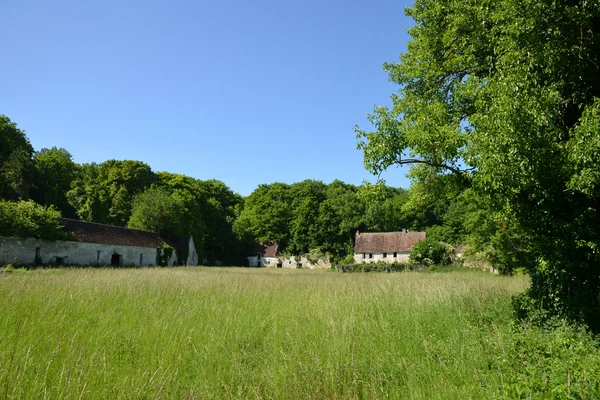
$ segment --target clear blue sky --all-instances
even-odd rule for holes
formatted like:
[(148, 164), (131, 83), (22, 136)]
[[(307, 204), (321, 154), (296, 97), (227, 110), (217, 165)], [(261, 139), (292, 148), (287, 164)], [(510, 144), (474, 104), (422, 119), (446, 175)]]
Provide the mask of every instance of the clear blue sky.
[[(337, 179), (356, 184), (373, 177), (364, 170), (352, 126), (370, 127), (364, 115), (376, 104), (389, 104), (389, 97), (396, 89), (381, 69), (384, 61), (393, 61), (406, 49), (407, 29), (412, 23), (402, 11), (411, 3), (399, 1), (278, 1), (272, 0), (172, 1), (101, 1), (61, 0), (51, 1), (3, 0), (1, 6), (0, 43), (2, 48), (0, 110), (25, 130), (35, 149), (54, 146), (67, 148), (77, 162), (101, 162), (108, 159), (134, 159), (148, 163), (153, 170), (179, 173), (202, 179), (219, 179), (241, 195), (249, 195), (258, 184), (277, 181), (291, 183), (311, 178), (328, 182)], [(406, 170), (395, 169), (383, 175), (389, 185), (407, 187)]]

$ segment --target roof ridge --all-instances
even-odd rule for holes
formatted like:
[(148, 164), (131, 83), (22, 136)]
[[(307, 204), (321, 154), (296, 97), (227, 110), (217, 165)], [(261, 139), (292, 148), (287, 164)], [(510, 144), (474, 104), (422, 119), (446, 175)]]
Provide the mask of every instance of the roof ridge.
[(120, 229), (145, 233), (150, 233), (158, 235), (158, 233), (156, 232), (142, 230), (131, 228), (124, 227), (116, 225), (104, 224), (101, 223), (84, 221), (70, 218), (62, 218), (61, 216), (61, 220), (65, 220), (70, 221), (87, 224), (91, 224), (101, 226), (105, 226), (107, 227)]

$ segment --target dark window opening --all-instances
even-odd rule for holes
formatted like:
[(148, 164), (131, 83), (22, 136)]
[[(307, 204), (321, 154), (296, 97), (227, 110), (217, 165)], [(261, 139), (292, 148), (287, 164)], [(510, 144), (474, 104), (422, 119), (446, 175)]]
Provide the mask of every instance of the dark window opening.
[(363, 259), (367, 258), (366, 257), (366, 253), (363, 253), (362, 256)]
[(393, 255), (394, 258), (398, 257), (397, 256), (397, 252), (394, 252)]
[(297, 266), (297, 268), (302, 268), (302, 263), (298, 263)]
[(116, 253), (111, 256), (111, 266), (120, 266), (122, 263), (122, 256)]
[(139, 265), (142, 266), (143, 264), (143, 254), (140, 254), (139, 259)]
[(56, 265), (64, 265), (65, 263), (65, 257), (56, 257)]
[(387, 258), (387, 253), (383, 253), (383, 258)]
[(277, 268), (282, 268), (283, 264), (280, 262), (278, 263), (277, 264)]
[(373, 258), (373, 254), (371, 253), (369, 253), (369, 258), (372, 259)]
[(39, 265), (42, 263), (41, 256), (41, 249), (40, 247), (36, 247), (35, 252), (35, 257), (34, 261), (35, 265)]
[(96, 263), (100, 264), (98, 263), (100, 263), (100, 258), (101, 252), (99, 249), (97, 252)]

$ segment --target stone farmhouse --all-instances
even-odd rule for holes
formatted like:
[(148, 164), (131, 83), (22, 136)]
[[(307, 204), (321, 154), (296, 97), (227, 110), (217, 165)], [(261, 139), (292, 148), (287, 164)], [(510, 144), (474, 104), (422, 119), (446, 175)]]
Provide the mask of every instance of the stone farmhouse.
[[(86, 222), (63, 218), (61, 222), (64, 231), (72, 234), (73, 240), (67, 241), (53, 241), (31, 238), (0, 237), (0, 265), (10, 264), (19, 265), (70, 265), (93, 266), (152, 266), (157, 265), (158, 257), (165, 242), (155, 233), (101, 224)], [(185, 253), (185, 259), (178, 264), (188, 265), (198, 265), (198, 256), (191, 237), (181, 237), (181, 243), (178, 242), (168, 260), (168, 265), (174, 265), (178, 263), (177, 251)]]
[(409, 232), (403, 230), (400, 232), (384, 232), (364, 233), (356, 232), (354, 258), (355, 263), (382, 262), (392, 263), (393, 262), (408, 262), (410, 251), (413, 245), (426, 238), (426, 232)]
[(286, 268), (295, 269), (297, 268), (316, 269), (327, 269), (331, 268), (330, 261), (326, 258), (312, 259), (306, 255), (290, 256), (283, 256), (279, 254), (279, 247), (278, 243), (267, 243), (259, 242), (254, 245), (252, 252), (253, 255), (248, 257), (249, 267)]

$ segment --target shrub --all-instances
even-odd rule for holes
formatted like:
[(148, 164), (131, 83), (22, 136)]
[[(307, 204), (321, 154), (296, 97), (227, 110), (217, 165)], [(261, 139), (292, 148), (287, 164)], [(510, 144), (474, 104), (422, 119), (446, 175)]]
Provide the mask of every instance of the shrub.
[(447, 265), (451, 263), (451, 256), (452, 252), (450, 246), (438, 241), (429, 238), (416, 243), (412, 248), (409, 257), (411, 261), (415, 263), (424, 264), (428, 266), (433, 265)]
[(66, 233), (61, 230), (62, 227), (60, 223), (61, 213), (52, 207), (44, 207), (32, 201), (22, 201), (16, 202), (0, 201), (0, 236), (31, 237), (40, 239), (57, 240), (64, 240), (72, 238), (72, 234)]

